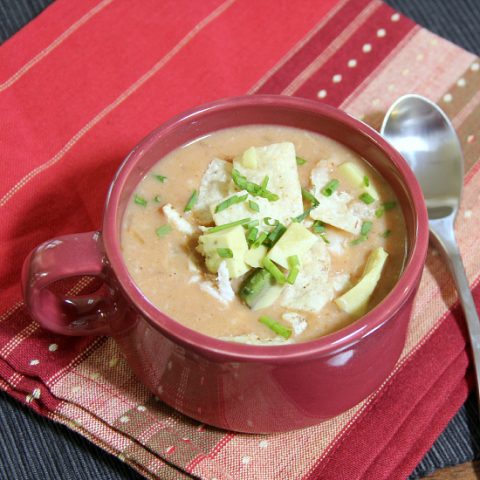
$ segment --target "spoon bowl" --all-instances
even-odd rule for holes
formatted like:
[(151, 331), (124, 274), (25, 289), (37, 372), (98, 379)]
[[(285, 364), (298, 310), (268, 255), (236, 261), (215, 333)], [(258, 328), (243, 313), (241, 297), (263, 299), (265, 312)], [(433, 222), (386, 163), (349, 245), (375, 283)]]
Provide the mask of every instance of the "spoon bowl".
[(450, 217), (454, 220), (458, 210), (462, 191), (464, 171), (464, 164), (462, 152), (455, 130), (444, 112), (426, 98), (411, 94), (399, 98), (390, 108), (385, 117), (381, 130), (382, 135), (403, 155), (414, 172), (422, 188), (430, 220)]

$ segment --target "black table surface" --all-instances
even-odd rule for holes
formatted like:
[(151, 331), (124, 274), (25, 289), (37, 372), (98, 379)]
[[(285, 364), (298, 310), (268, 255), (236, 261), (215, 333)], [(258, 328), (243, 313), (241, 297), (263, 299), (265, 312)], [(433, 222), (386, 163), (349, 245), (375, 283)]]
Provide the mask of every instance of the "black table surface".
[[(98, 480), (140, 480), (144, 478), (116, 458), (97, 447), (73, 431), (38, 415), (0, 391), (0, 479), (11, 480), (80, 480), (94, 478)], [(480, 0), (384, 0), (389, 4), (426, 28), (480, 56)], [(478, 411), (474, 394), (472, 394), (410, 476), (411, 480), (423, 477), (437, 469), (470, 461), (480, 457), (480, 428), (478, 424)], [(0, 0), (0, 44), (6, 40), (47, 7), (53, 0)]]

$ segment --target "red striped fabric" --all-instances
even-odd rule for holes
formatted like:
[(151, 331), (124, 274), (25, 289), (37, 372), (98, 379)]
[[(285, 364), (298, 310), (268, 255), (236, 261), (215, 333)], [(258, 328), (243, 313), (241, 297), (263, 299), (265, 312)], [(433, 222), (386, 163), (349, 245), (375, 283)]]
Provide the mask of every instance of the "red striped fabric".
[[(404, 17), (394, 28), (389, 28), (392, 24), (391, 20), (392, 10), (386, 5), (379, 5), (379, 7), (370, 14), (359, 27), (333, 56), (302, 85), (291, 94), (314, 99), (318, 91), (325, 89), (328, 93), (324, 101), (334, 106), (339, 106), (346, 97), (381, 63), (414, 27), (414, 23)], [(353, 59), (357, 62), (356, 67), (350, 68), (347, 63)], [(334, 82), (339, 74), (342, 80), (337, 83)], [(378, 35), (383, 31), (388, 31), (384, 37)]]
[(336, 5), (340, 8), (330, 15), (320, 20), (317, 31), (313, 37), (306, 42), (298, 52), (283, 65), (281, 69), (265, 81), (263, 85), (259, 87), (256, 93), (280, 94), (305, 68), (313, 62), (318, 55), (324, 53), (325, 49), (343, 32), (364, 9), (372, 4), (363, 0), (354, 0), (350, 2), (343, 1)]
[[(474, 85), (479, 68), (473, 56), (427, 33), (377, 0), (303, 0), (294, 3), (284, 0), (207, 0), (202, 2), (145, 0), (134, 8), (128, 0), (87, 0), (75, 3), (59, 0), (0, 49), (0, 161), (4, 167), (0, 181), (0, 258), (8, 260), (0, 263), (0, 387), (39, 412), (69, 425), (151, 478), (175, 478), (180, 470), (203, 478), (234, 479), (401, 479), (411, 471), (468, 394), (466, 339), (459, 307), (449, 310), (455, 298), (441, 263), (430, 254), (404, 356), (385, 386), (353, 411), (312, 429), (269, 437), (242, 436), (199, 425), (159, 403), (135, 380), (111, 339), (64, 338), (41, 330), (27, 315), (20, 299), (19, 278), (21, 263), (30, 249), (53, 236), (95, 229), (101, 225), (101, 210), (111, 178), (128, 151), (148, 132), (183, 109), (217, 98), (248, 93), (289, 93), (349, 108), (356, 103), (373, 106), (362, 113), (379, 115), (378, 106), (403, 91), (429, 92), (429, 87), (401, 53), (415, 52), (418, 35), (430, 48), (415, 55), (418, 60), (429, 54), (428, 68), (443, 75), (434, 80), (435, 92), (450, 93), (452, 82), (461, 77)], [(465, 210), (460, 217), (459, 237), (471, 280), (480, 275), (480, 255), (467, 232), (476, 227), (480, 181), (477, 139), (480, 133), (471, 129), (480, 108), (480, 99), (470, 87), (461, 92), (433, 100), (449, 102), (449, 114), (458, 119), (468, 145), (468, 165), (472, 165), (465, 191)], [(374, 98), (368, 87), (374, 79), (391, 77), (389, 67), (401, 79), (397, 84), (389, 83)], [(83, 280), (68, 286), (74, 294), (88, 291), (95, 286)], [(444, 59), (454, 56), (457, 71), (451, 72)]]

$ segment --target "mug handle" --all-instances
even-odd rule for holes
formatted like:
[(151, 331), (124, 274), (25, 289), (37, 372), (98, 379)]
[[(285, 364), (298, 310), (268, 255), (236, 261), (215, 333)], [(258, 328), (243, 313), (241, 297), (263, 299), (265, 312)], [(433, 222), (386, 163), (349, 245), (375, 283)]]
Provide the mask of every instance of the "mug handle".
[[(106, 258), (103, 252), (100, 232), (89, 232), (58, 237), (41, 244), (30, 253), (24, 262), (22, 270), (22, 285), (24, 300), (31, 316), (45, 329), (65, 335), (79, 336), (84, 335), (103, 335), (111, 333), (110, 320), (119, 314), (116, 290), (108, 284), (106, 274)], [(89, 275), (99, 277), (104, 283), (99, 290), (89, 295), (69, 296), (57, 295), (49, 289), (53, 282), (76, 276)]]

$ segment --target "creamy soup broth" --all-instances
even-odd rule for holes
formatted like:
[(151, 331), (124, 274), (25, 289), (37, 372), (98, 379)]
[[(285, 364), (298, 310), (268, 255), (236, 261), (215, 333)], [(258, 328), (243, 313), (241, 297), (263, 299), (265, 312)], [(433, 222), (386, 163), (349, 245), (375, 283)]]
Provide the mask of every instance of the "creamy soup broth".
[[(304, 330), (290, 337), (289, 342), (301, 342), (311, 340), (335, 331), (351, 323), (356, 318), (342, 310), (331, 300), (317, 312), (307, 311), (284, 306), (278, 301), (266, 309), (253, 311), (237, 297), (225, 305), (201, 286), (206, 281), (214, 285), (216, 276), (206, 270), (204, 257), (196, 251), (200, 230), (190, 235), (180, 232), (173, 224), (170, 232), (159, 236), (156, 232), (157, 228), (170, 224), (161, 207), (168, 203), (193, 226), (199, 225), (194, 212), (183, 213), (193, 190), (198, 190), (203, 175), (213, 158), (218, 158), (230, 161), (252, 146), (258, 147), (284, 142), (293, 142), (297, 156), (307, 161), (298, 168), (301, 185), (309, 188), (311, 172), (323, 161), (323, 166), (330, 169), (343, 162), (352, 162), (359, 165), (368, 172), (368, 181), (376, 187), (380, 198), (374, 205), (377, 215), (370, 215), (371, 229), (368, 233), (368, 240), (355, 242), (359, 236), (327, 225), (324, 236), (330, 243), (325, 245), (331, 264), (329, 274), (330, 281), (336, 283), (335, 298), (353, 286), (361, 276), (369, 254), (376, 247), (383, 247), (388, 254), (385, 267), (368, 305), (369, 310), (383, 299), (396, 283), (403, 267), (406, 241), (405, 224), (400, 207), (394, 206), (395, 196), (389, 185), (361, 158), (345, 147), (330, 139), (314, 133), (286, 127), (272, 126), (246, 126), (220, 131), (193, 142), (174, 151), (159, 161), (142, 180), (125, 211), (121, 233), (121, 243), (124, 260), (133, 279), (144, 294), (158, 309), (189, 328), (213, 337), (230, 338), (253, 335), (262, 340), (278, 338), (274, 332), (258, 320), (261, 315), (267, 315), (288, 326), (285, 314), (296, 313), (306, 320), (307, 326)], [(339, 175), (340, 187), (357, 197), (359, 192), (345, 184)], [(237, 291), (242, 279), (232, 279), (233, 290)], [(380, 206), (387, 201), (387, 210)], [(306, 224), (311, 225), (312, 220), (307, 218)]]

